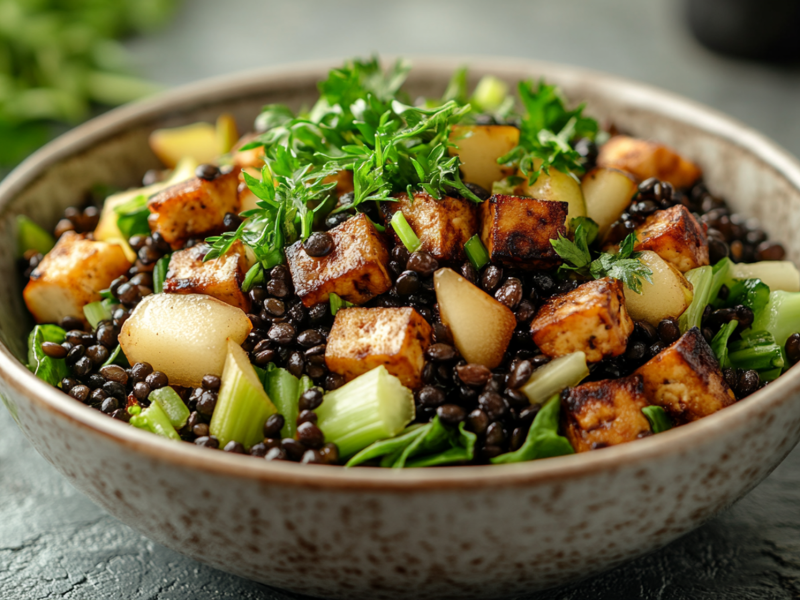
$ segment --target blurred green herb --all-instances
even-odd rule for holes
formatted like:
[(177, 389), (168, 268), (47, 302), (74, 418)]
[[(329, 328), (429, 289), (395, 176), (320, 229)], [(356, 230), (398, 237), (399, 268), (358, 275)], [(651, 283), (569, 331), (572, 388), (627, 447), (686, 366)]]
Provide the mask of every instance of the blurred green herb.
[(126, 35), (149, 31), (161, 25), (172, 15), (178, 0), (0, 0), (0, 140), (0, 165), (13, 165), (64, 127), (58, 123), (74, 124), (89, 116), (94, 105), (118, 105), (157, 91), (155, 85), (129, 75), (128, 55), (118, 40)]

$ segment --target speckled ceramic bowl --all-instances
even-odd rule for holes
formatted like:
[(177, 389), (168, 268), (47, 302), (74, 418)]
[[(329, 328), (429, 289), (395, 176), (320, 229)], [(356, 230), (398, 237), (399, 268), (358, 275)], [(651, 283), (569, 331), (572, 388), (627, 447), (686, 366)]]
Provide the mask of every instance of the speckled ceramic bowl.
[[(24, 340), (29, 327), (14, 269), (13, 216), (24, 212), (48, 227), (94, 184), (134, 185), (156, 161), (145, 143), (151, 129), (214, 118), (222, 111), (232, 112), (245, 131), (263, 104), (280, 101), (296, 105), (313, 101), (317, 82), (332, 64), (312, 64), (217, 79), (182, 88), (153, 100), (116, 110), (75, 129), (34, 155), (0, 185), (0, 270), (6, 283), (0, 290), (0, 395), (25, 435), (70, 482), (119, 519), (158, 542), (220, 569), (304, 594), (342, 598), (484, 598), (528, 592), (589, 576), (661, 547), (725, 509), (764, 479), (800, 439), (800, 370), (795, 369), (752, 397), (701, 421), (643, 440), (590, 453), (512, 465), (392, 471), (362, 468), (350, 469), (275, 463), (173, 443), (114, 421), (39, 381), (23, 367)], [(470, 61), (474, 78), (490, 72), (510, 81), (542, 76), (561, 85), (571, 99), (588, 101), (589, 112), (637, 135), (667, 142), (702, 165), (710, 188), (728, 199), (735, 209), (761, 220), (769, 234), (784, 243), (794, 261), (800, 258), (800, 164), (770, 141), (710, 109), (639, 84), (571, 68), (516, 60), (418, 60), (408, 86), (413, 94), (439, 94), (456, 66)]]

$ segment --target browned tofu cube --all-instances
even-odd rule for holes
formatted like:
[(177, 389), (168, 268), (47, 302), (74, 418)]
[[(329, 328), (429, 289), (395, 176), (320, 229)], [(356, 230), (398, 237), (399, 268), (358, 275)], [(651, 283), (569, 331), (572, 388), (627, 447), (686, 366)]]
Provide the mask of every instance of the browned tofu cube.
[(251, 302), (248, 296), (240, 289), (248, 268), (248, 263), (243, 244), (237, 240), (226, 255), (204, 262), (204, 258), (210, 249), (206, 244), (199, 244), (187, 249), (175, 252), (172, 256), (163, 289), (164, 293), (181, 294), (202, 294), (210, 296), (239, 308), (246, 313), (250, 310)]
[(329, 293), (335, 293), (344, 299), (355, 304), (363, 304), (373, 297), (389, 290), (392, 284), (388, 271), (389, 254), (384, 240), (366, 215), (358, 214), (329, 231), (334, 241), (333, 250), (326, 256), (317, 258), (307, 255), (300, 240), (286, 249), (286, 256), (295, 290), (305, 306), (328, 301)]
[(619, 135), (612, 138), (601, 147), (597, 161), (597, 166), (616, 168), (631, 173), (640, 181), (653, 177), (668, 182), (677, 188), (688, 188), (701, 176), (701, 170), (696, 165), (685, 159), (672, 149), (664, 145), (644, 140)]
[(628, 338), (634, 329), (634, 324), (626, 310), (622, 283), (616, 279), (606, 278), (582, 284), (571, 292), (549, 299), (538, 312), (531, 323), (532, 338), (543, 354), (552, 357), (559, 357), (578, 351), (585, 352), (587, 362), (597, 362), (605, 358), (618, 356), (625, 352)]
[(424, 364), (424, 353), (431, 341), (431, 328), (424, 318), (411, 307), (399, 308), (351, 308), (338, 310), (327, 341), (325, 359), (328, 369), (345, 377), (347, 381), (382, 365), (406, 386), (414, 390), (422, 386), (421, 374)]
[(223, 229), (223, 220), (226, 213), (239, 213), (238, 178), (238, 169), (217, 176), (213, 181), (194, 178), (172, 186), (154, 195), (148, 202), (148, 207), (151, 212), (149, 224), (152, 231), (160, 233), (173, 249), (180, 249), (188, 239), (201, 238), (220, 233)]
[(734, 394), (725, 381), (713, 352), (698, 328), (692, 328), (678, 340), (638, 369), (636, 373), (643, 377), (644, 392), (650, 404), (661, 406), (677, 424), (683, 424), (705, 417), (735, 402)]
[(66, 232), (33, 271), (23, 293), (26, 304), (37, 323), (58, 323), (63, 317), (72, 316), (84, 320), (83, 306), (100, 300), (100, 291), (108, 288), (113, 280), (126, 272), (132, 266), (120, 244), (89, 240), (74, 232)]
[(503, 195), (495, 195), (481, 204), (481, 239), (488, 251), (492, 261), (522, 265), (537, 268), (547, 268), (559, 264), (559, 258), (550, 241), (559, 237), (559, 233), (566, 234), (566, 219), (569, 205), (564, 202), (539, 200), (532, 198)]
[(676, 205), (668, 209), (657, 211), (648, 217), (643, 224), (636, 228), (637, 240), (635, 251), (651, 250), (670, 263), (683, 273), (697, 267), (709, 264), (709, 254), (707, 238), (704, 225), (698, 222), (689, 210), (681, 205)]
[(562, 396), (563, 418), (565, 434), (576, 452), (583, 452), (624, 443), (652, 435), (651, 426), (641, 410), (649, 405), (644, 394), (642, 376), (633, 375), (628, 377), (591, 382), (574, 387)]
[(420, 250), (430, 254), (439, 261), (466, 261), (464, 245), (478, 230), (477, 212), (475, 203), (468, 200), (444, 196), (441, 200), (437, 200), (426, 193), (417, 193), (411, 202), (406, 194), (399, 195), (396, 200), (382, 203), (382, 210), (384, 214), (388, 230), (394, 237), (397, 245), (400, 241), (389, 223), (392, 217), (398, 210), (402, 211), (407, 221), (419, 238), (421, 243)]

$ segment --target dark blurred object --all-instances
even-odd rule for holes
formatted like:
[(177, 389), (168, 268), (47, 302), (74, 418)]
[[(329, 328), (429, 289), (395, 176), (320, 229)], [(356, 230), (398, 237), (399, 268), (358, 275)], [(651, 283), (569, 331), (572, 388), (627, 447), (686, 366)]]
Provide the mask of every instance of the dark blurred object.
[(118, 105), (138, 98), (157, 90), (153, 84), (128, 75), (129, 67), (125, 49), (117, 40), (125, 36), (151, 30), (165, 23), (172, 14), (179, 0), (0, 0), (0, 165), (9, 165), (19, 161), (54, 134), (63, 130), (66, 124), (74, 124), (90, 116), (97, 105)]
[(701, 44), (714, 51), (735, 57), (774, 63), (791, 63), (800, 60), (800, 0), (688, 0), (686, 6), (689, 25), (692, 32)]

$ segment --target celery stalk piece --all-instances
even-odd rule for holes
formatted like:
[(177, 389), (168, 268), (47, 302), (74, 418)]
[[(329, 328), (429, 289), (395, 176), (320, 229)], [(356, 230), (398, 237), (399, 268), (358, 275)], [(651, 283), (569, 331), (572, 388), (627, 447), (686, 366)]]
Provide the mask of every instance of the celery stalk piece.
[(287, 438), (293, 437), (296, 429), (296, 423), (299, 411), (298, 404), (300, 392), (298, 379), (285, 369), (275, 368), (267, 372), (268, 379), (266, 390), (277, 410), (284, 418), (284, 426), (281, 431), (282, 437)]
[(27, 217), (23, 215), (18, 215), (16, 219), (17, 242), (18, 255), (21, 257), (28, 250), (35, 250), (42, 254), (46, 254), (52, 249), (55, 244), (55, 240), (52, 235)]
[(324, 432), (326, 441), (335, 443), (338, 447), (340, 456), (347, 458), (380, 439), (393, 437), (399, 433), (414, 419), (415, 413), (413, 393), (401, 384), (398, 378), (388, 373), (384, 366), (380, 366), (358, 377), (341, 387), (326, 394), (322, 404), (316, 410), (318, 418), (317, 425)]
[(402, 211), (398, 210), (391, 219), (390, 224), (401, 241), (409, 252), (413, 252), (419, 249), (421, 242), (407, 221)]
[(800, 272), (791, 261), (762, 261), (754, 263), (737, 263), (732, 265), (730, 276), (736, 279), (759, 279), (773, 291), (800, 292)]
[(757, 314), (751, 327), (751, 331), (766, 331), (772, 334), (774, 341), (783, 351), (788, 337), (794, 333), (800, 331), (800, 294), (777, 290), (770, 293), (769, 300), (764, 309)]
[(542, 405), (554, 395), (560, 393), (563, 389), (579, 384), (589, 373), (585, 354), (579, 351), (555, 359), (539, 368), (532, 373), (527, 383), (519, 390), (528, 397), (532, 405)]
[(232, 440), (241, 443), (246, 449), (263, 440), (263, 427), (266, 419), (277, 411), (274, 405), (267, 394), (246, 353), (238, 344), (228, 338), (227, 345), (227, 355), (222, 375), (218, 400), (209, 427), (211, 434), (217, 437), (221, 448)]
[(98, 301), (87, 304), (83, 308), (84, 315), (94, 330), (100, 321), (111, 320), (112, 316), (110, 311), (102, 301)]
[(175, 429), (180, 429), (185, 426), (190, 415), (190, 411), (181, 398), (172, 387), (168, 386), (152, 391), (148, 397), (151, 403), (157, 402), (169, 419)]
[(688, 271), (685, 275), (686, 279), (692, 284), (694, 296), (690, 305), (679, 318), (680, 333), (684, 333), (693, 327), (700, 327), (703, 312), (711, 300), (711, 294), (713, 282), (713, 271), (711, 266), (704, 266)]
[(465, 251), (470, 262), (478, 271), (489, 262), (490, 258), (487, 250), (477, 234), (475, 234), (464, 244)]
[(138, 406), (129, 408), (128, 411), (131, 415), (130, 424), (135, 427), (149, 431), (153, 433), (176, 441), (180, 441), (180, 437), (171, 422), (168, 416), (157, 402), (153, 402), (149, 407), (142, 411)]

